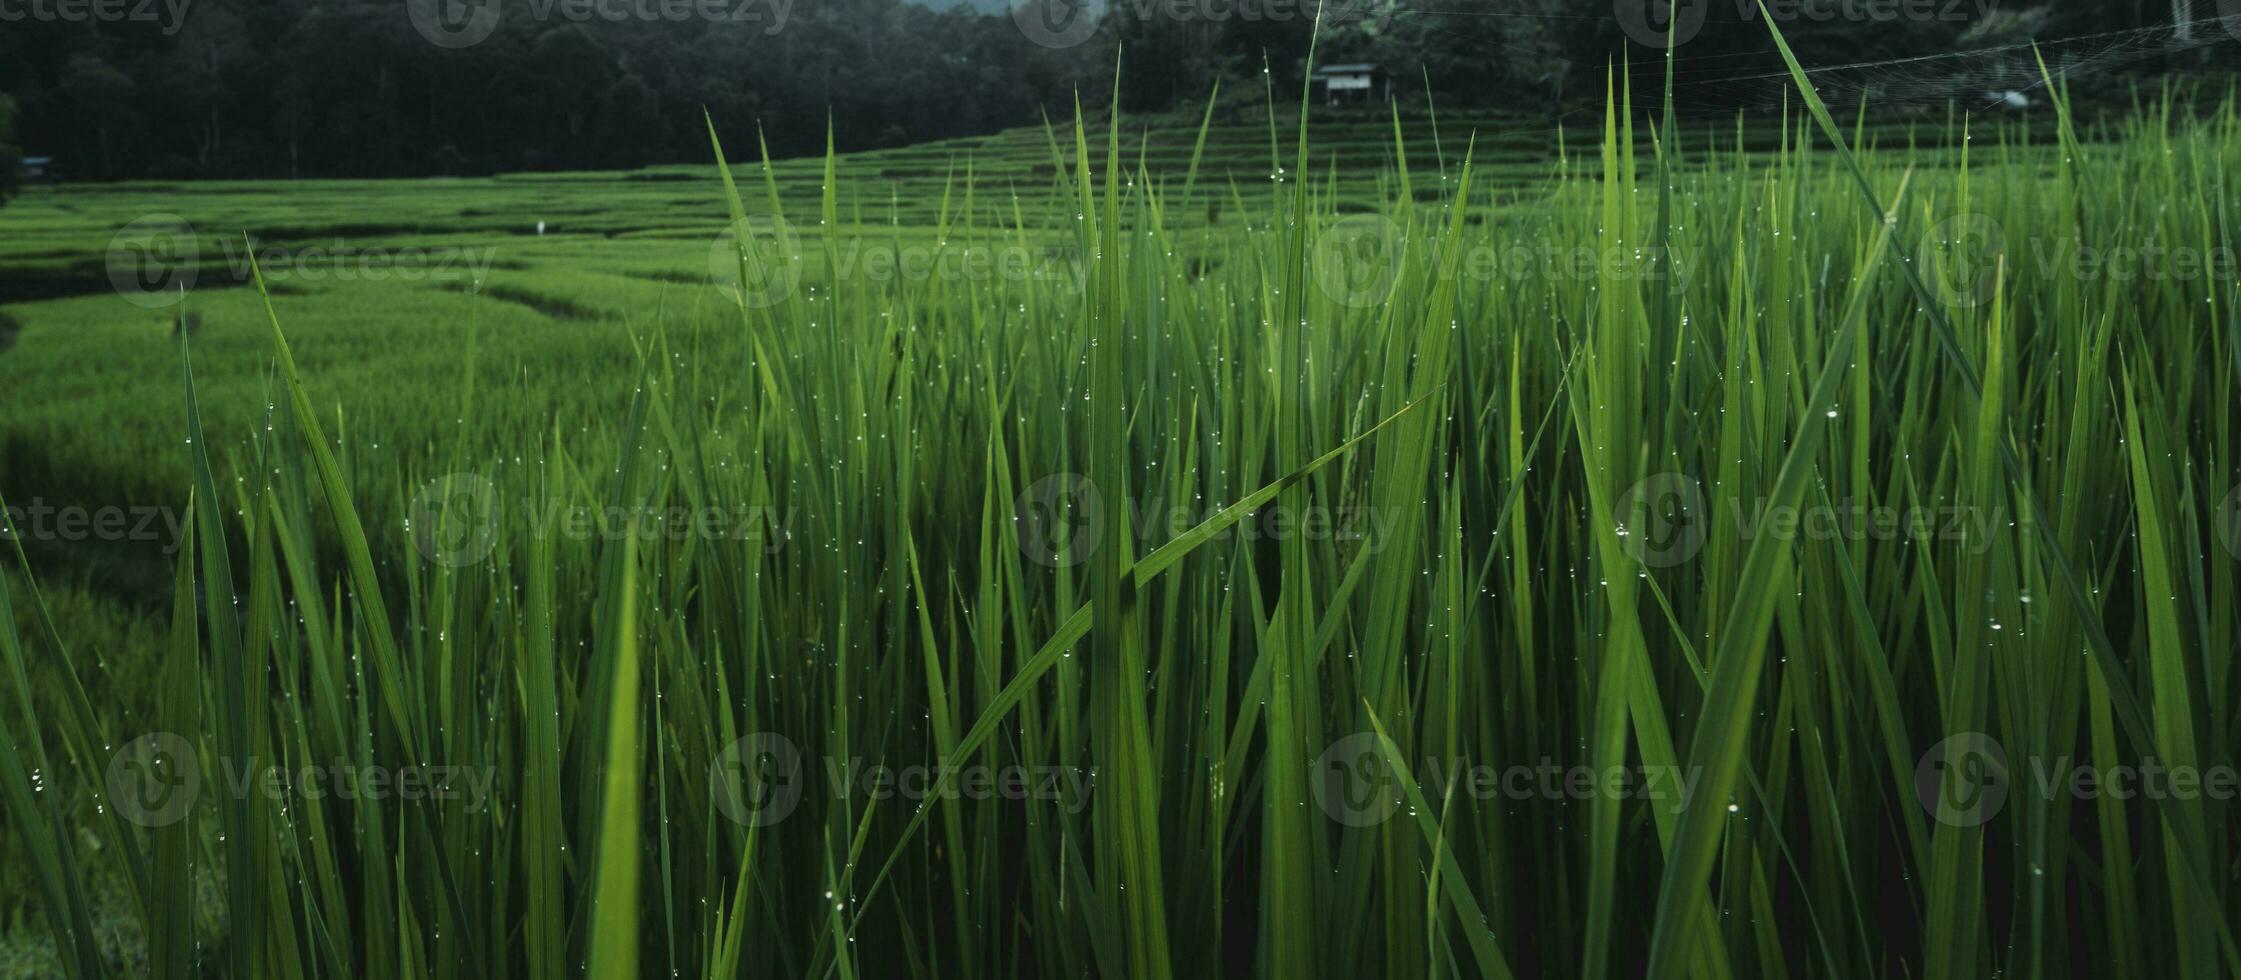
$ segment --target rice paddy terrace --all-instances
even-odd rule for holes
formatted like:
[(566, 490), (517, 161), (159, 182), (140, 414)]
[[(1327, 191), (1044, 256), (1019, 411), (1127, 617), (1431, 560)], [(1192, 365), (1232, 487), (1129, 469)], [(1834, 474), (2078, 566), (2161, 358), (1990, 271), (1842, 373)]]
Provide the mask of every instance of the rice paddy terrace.
[[(2089, 124), (2069, 116), (1904, 118), (1835, 120), (1704, 119), (1653, 134), (1650, 115), (1331, 117), (1310, 130), (1250, 115), (1110, 130), (1070, 126), (754, 167), (749, 134), (725, 134), (732, 166), (432, 180), (36, 187), (0, 214), (0, 495), (12, 505), (155, 508), (158, 534), (102, 543), (35, 534), (0, 631), (35, 760), (10, 769), (0, 877), (0, 963), (156, 964), (158, 975), (561, 976), (641, 964), (648, 975), (1260, 975), (2056, 976), (2075, 957), (2103, 972), (2212, 977), (2233, 960), (2230, 803), (2025, 795), (1999, 813), (1931, 805), (1916, 767), (1995, 735), (2017, 759), (2172, 757), (2232, 769), (2236, 614), (2211, 512), (2236, 472), (2233, 236), (2241, 115), (2231, 101)], [(490, 798), (410, 801), (207, 793), (160, 827), (126, 826), (104, 790), (103, 752), (145, 732), (188, 733), (187, 757), (456, 764), (488, 775)], [(875, 797), (821, 767), (855, 761), (995, 765), (1095, 777), (1044, 800)], [(1689, 774), (1682, 793), (1472, 793), (1408, 775), (1414, 756)], [(806, 792), (765, 821), (736, 794), (741, 746), (774, 732), (806, 762)], [(750, 515), (754, 537), (639, 535), (645, 514)], [(1376, 758), (1392, 778), (1359, 798), (1306, 775)], [(551, 534), (554, 514), (626, 512), (626, 534)], [(1798, 512), (1902, 514), (1928, 525), (1776, 524)]]
[[(517, 395), (492, 406), (495, 432), (562, 419), (587, 426), (630, 382), (614, 369), (657, 324), (710, 365), (736, 357), (738, 337), (719, 283), (729, 218), (714, 168), (677, 165), (626, 172), (525, 174), (432, 180), (134, 183), (35, 187), (0, 214), (0, 320), (13, 335), (0, 374), (10, 405), (0, 425), (0, 490), (15, 498), (117, 502), (166, 494), (185, 472), (176, 438), (176, 327), (191, 324), (212, 431), (246, 431), (269, 405), (267, 324), (249, 269), (259, 258), (276, 312), (293, 329), (306, 370), (349, 415), (346, 432), (366, 447), (426, 444), (439, 422), (449, 380), (471, 325), (487, 381)], [(940, 280), (1063, 282), (1075, 274), (1072, 134), (1038, 128), (837, 157), (832, 166), (839, 261), (807, 264), (799, 287), (811, 295), (836, 273), (900, 287)], [(1124, 132), (1125, 165), (1161, 185), (1171, 241), (1216, 263), (1290, 169), (1292, 125), (1250, 115), (1208, 128), (1201, 147), (1196, 120)], [(1470, 221), (1518, 222), (1543, 209), (1552, 182), (1597, 175), (1594, 117), (1569, 118), (1570, 132), (1544, 117), (1402, 117), (1416, 199), (1439, 202), (1469, 152), (1477, 184)], [(1336, 214), (1377, 212), (1397, 194), (1394, 119), (1354, 116), (1315, 124), (1309, 179)], [(769, 181), (798, 251), (823, 249), (825, 160), (778, 160)], [(1693, 153), (1731, 163), (1779, 156), (1785, 135), (1775, 120), (1697, 122), (1680, 137)], [(140, 247), (157, 236), (171, 284), (189, 287), (182, 302), (126, 303), (112, 279), (111, 247)], [(1959, 124), (1915, 118), (1864, 126), (1866, 145), (1906, 149), (1915, 167), (1954, 159)], [(744, 204), (757, 216), (774, 210), (744, 133), (726, 148), (742, 175)], [(2053, 137), (2017, 129), (2003, 135), (2021, 146)], [(1106, 134), (1092, 127), (1087, 145), (1102, 147)]]

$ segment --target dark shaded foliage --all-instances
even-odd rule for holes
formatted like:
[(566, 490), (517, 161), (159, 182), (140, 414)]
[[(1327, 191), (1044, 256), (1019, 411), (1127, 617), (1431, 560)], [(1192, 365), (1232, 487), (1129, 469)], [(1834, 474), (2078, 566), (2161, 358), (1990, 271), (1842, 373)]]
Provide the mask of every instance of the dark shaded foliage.
[[(14, 131), (13, 126), (16, 109), (15, 102), (4, 94), (0, 94), (0, 205), (4, 205), (19, 189), (21, 180), (22, 158), (21, 150), (13, 144)], [(4, 340), (4, 335), (0, 335), (0, 340)]]
[[(97, 24), (21, 21), (0, 32), (0, 88), (20, 103), (21, 148), (63, 160), (75, 178), (473, 175), (505, 171), (610, 168), (705, 160), (704, 108), (723, 132), (761, 133), (778, 156), (822, 152), (829, 126), (842, 152), (981, 133), (1069, 114), (1074, 103), (1105, 105), (1116, 51), (1126, 51), (1121, 104), (1137, 114), (1189, 107), (1224, 76), (1232, 93), (1259, 103), (1264, 65), (1277, 92), (1297, 92), (1315, 4), (1110, 0), (1101, 28), (1081, 45), (1052, 48), (1032, 42), (996, 0), (718, 0), (739, 19), (645, 19), (632, 12), (663, 7), (608, 0), (628, 17), (612, 21), (560, 0), (500, 0), (496, 29), (471, 47), (442, 47), (415, 30), (406, 0), (313, 0), (283, 4), (197, 0), (172, 24), (166, 7), (149, 5), (156, 19)], [(1624, 0), (1584, 6), (1565, 0), (1330, 0), (1320, 44), (1323, 60), (1379, 62), (1403, 99), (1437, 98), (1442, 106), (1535, 109), (1600, 104), (1607, 69), (1630, 64), (1647, 89), (1663, 55), (1626, 23), (1662, 23), (1665, 0)], [(1801, 56), (1818, 65), (1908, 57), (2012, 39), (1985, 33), (1986, 20), (2022, 26), (2028, 36), (2070, 35), (2167, 23), (2192, 0), (2028, 7), (1963, 0), (1915, 0), (1937, 14), (1890, 21), (1810, 17), (1796, 9), (1825, 1), (1775, 3)], [(1677, 60), (1680, 102), (1704, 112), (1779, 97), (1779, 67), (1753, 0), (1698, 0), (1706, 15)], [(16, 170), (0, 167), (0, 195)]]

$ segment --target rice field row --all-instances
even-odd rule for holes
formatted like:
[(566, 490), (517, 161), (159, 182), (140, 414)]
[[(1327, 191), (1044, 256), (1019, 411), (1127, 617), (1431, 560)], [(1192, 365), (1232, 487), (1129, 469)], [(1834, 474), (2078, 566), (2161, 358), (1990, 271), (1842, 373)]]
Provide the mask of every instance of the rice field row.
[[(730, 132), (716, 171), (296, 188), (133, 188), (27, 197), (2, 264), (80, 278), (102, 227), (160, 199), (194, 229), (138, 228), (127, 289), (15, 304), (0, 487), (37, 487), (55, 503), (155, 508), (151, 533), (68, 534), (50, 508), (15, 557), (78, 555), (77, 578), (7, 577), (0, 766), (9, 874), (63, 976), (529, 976), (2218, 976), (2241, 972), (2234, 920), (2235, 574), (2241, 559), (2235, 239), (2241, 106), (2169, 104), (2088, 132), (2063, 113), (2032, 128), (1855, 126), (1810, 103), (1788, 122), (1694, 132), (1617, 104), (1530, 165), (1446, 132), (1428, 165), (1416, 125), (1284, 126), (1272, 169), (1262, 127), (1189, 128), (1150, 151), (1079, 124), (978, 143), (970, 170), (939, 149), (757, 166)], [(233, 259), (210, 229), (284, 229), (262, 285), (165, 290)], [(301, 276), (438, 246), (487, 271), (465, 282)], [(901, 261), (1016, 263), (1051, 274), (876, 274), (867, 246)], [(86, 570), (99, 543), (141, 546), (140, 582)], [(85, 595), (138, 595), (129, 613)]]

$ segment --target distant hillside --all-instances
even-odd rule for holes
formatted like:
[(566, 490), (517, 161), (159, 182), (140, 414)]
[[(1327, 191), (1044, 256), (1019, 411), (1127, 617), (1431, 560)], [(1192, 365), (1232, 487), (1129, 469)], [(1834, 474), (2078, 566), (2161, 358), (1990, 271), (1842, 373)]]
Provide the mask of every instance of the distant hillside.
[(963, 7), (983, 13), (1000, 13), (1008, 10), (1008, 0), (910, 0), (917, 4), (938, 10), (945, 10), (955, 7)]

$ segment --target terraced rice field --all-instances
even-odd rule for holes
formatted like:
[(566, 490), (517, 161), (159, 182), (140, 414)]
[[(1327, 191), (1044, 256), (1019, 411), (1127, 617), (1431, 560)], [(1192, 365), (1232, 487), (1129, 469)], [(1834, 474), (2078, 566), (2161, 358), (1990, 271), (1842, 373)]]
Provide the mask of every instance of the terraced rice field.
[[(516, 394), (487, 407), (493, 433), (561, 418), (583, 428), (628, 387), (634, 337), (659, 328), (713, 363), (740, 356), (711, 261), (731, 225), (712, 166), (438, 180), (76, 185), (36, 188), (0, 215), (0, 310), (18, 325), (17, 345), (0, 369), (13, 401), (0, 427), (0, 492), (83, 504), (168, 501), (186, 474), (173, 394), (150, 397), (175, 383), (174, 329), (183, 314), (195, 321), (201, 381), (213, 431), (247, 431), (269, 404), (269, 346), (262, 303), (250, 285), (250, 261), (262, 257), (276, 312), (302, 329), (298, 355), (329, 401), (346, 407), (354, 444), (366, 448), (428, 445), (446, 430), (439, 387), (397, 381), (457, 376), (456, 347), (465, 326), (475, 328), (482, 382)], [(1079, 278), (1066, 172), (1077, 166), (1069, 138), (1037, 128), (838, 158), (833, 171), (842, 263), (809, 266), (800, 288), (812, 296), (836, 274), (877, 282)], [(1201, 148), (1196, 124), (1132, 127), (1122, 135), (1127, 164), (1163, 183), (1167, 234), (1200, 267), (1240, 238), (1267, 230), (1254, 222), (1273, 178), (1296, 166), (1266, 117), (1210, 127)], [(1523, 224), (1542, 211), (1555, 181), (1593, 175), (1594, 118), (1570, 118), (1571, 138), (1541, 117), (1404, 117), (1416, 199), (1440, 201), (1468, 152), (1482, 188), (1469, 221)], [(1354, 118), (1320, 126), (1309, 166), (1320, 201), (1337, 214), (1378, 212), (1395, 194), (1394, 120)], [(796, 238), (822, 238), (823, 160), (778, 161), (771, 174)], [(122, 303), (112, 278), (111, 247), (135, 261), (152, 240), (166, 284), (192, 286), (186, 302)], [(1696, 123), (1698, 153), (1772, 159), (1784, 133), (1760, 119), (1739, 136), (1734, 121)], [(1919, 166), (1951, 159), (1949, 125), (1913, 120), (1864, 129), (1871, 144), (1908, 147)], [(743, 197), (750, 214), (772, 211), (759, 187)], [(2053, 138), (2019, 129), (2008, 137), (2022, 143)]]
[[(1565, 121), (1487, 116), (1067, 125), (842, 158), (753, 163), (751, 134), (722, 133), (732, 166), (431, 181), (41, 187), (1, 212), (0, 494), (22, 514), (0, 606), (1, 965), (47, 976), (687, 976), (2220, 976), (2237, 972), (2233, 803), (2202, 791), (2241, 758), (2233, 721), (2241, 341), (2229, 247), (2240, 224), (2241, 115), (2232, 103), (2172, 104), (2090, 127), (2072, 116), (1836, 121), (1817, 104), (1789, 119), (1688, 120), (1616, 106)], [(2194, 772), (2196, 792), (2124, 796), (2076, 789), (2069, 767)], [(147, 534), (62, 523), (107, 508)]]

